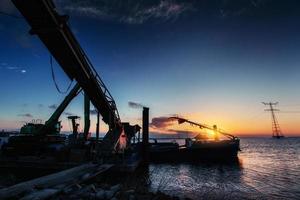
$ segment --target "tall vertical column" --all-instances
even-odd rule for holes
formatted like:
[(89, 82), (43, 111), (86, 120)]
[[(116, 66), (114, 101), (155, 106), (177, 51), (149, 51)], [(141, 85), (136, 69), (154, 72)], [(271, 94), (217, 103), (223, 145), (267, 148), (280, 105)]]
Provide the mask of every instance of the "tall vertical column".
[(86, 140), (88, 136), (90, 127), (90, 100), (87, 94), (84, 93), (84, 139)]
[(97, 110), (97, 116), (96, 131), (96, 140), (98, 144), (99, 136), (100, 122), (100, 114)]
[(149, 157), (149, 108), (147, 107), (143, 107), (143, 126), (142, 124), (143, 128), (142, 138), (143, 150), (143, 156), (145, 161), (147, 162)]

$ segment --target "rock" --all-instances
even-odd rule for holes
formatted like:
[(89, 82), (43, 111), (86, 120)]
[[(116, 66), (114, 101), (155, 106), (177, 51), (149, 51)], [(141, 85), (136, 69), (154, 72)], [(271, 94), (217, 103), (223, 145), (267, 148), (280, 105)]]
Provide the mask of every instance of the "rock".
[(27, 189), (23, 192), (27, 194), (32, 193), (38, 191), (32, 188), (29, 188)]
[(86, 180), (85, 179), (89, 178), (90, 174), (91, 173), (88, 173), (84, 174), (81, 178), (82, 180)]
[(40, 200), (49, 198), (54, 195), (58, 193), (59, 190), (55, 189), (45, 189), (43, 190), (37, 191), (26, 196), (21, 199), (24, 200)]
[(97, 191), (95, 186), (96, 185), (92, 184), (91, 183), (90, 188), (93, 192), (96, 192)]
[(111, 191), (115, 193), (121, 189), (121, 184), (118, 184), (113, 186), (110, 188), (110, 192)]
[(107, 191), (105, 191), (105, 198), (107, 199), (111, 199), (114, 195), (115, 193), (113, 191), (109, 190)]
[(121, 185), (120, 184), (116, 184), (118, 185), (115, 185), (111, 187), (110, 188), (109, 190), (105, 191), (105, 195), (106, 199), (110, 199), (121, 189)]
[(135, 190), (131, 189), (126, 191), (125, 190), (124, 195), (128, 196), (135, 193)]
[(119, 190), (115, 195), (116, 198), (119, 198), (121, 196), (121, 192)]
[(128, 199), (131, 200), (135, 200), (136, 199), (134, 195), (132, 194), (130, 194)]
[(138, 194), (137, 196), (136, 194), (136, 199), (139, 200), (151, 200), (152, 198), (152, 196), (151, 195), (143, 194)]
[(96, 199), (99, 200), (105, 199), (106, 195), (105, 197), (105, 190), (101, 189), (99, 189), (96, 194)]
[(119, 200), (115, 197), (114, 197), (110, 200)]
[(70, 187), (66, 187), (68, 188), (63, 189), (62, 193), (64, 194), (68, 194), (72, 192), (74, 190)]
[(83, 193), (79, 196), (82, 197), (84, 199), (91, 199), (92, 196), (94, 196), (90, 193)]

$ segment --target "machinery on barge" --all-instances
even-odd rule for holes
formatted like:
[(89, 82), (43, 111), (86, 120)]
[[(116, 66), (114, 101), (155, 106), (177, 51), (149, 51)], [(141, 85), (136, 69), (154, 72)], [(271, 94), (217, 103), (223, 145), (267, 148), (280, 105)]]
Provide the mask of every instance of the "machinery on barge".
[[(190, 139), (186, 139), (186, 144), (180, 147), (178, 144), (162, 143), (148, 143), (149, 139), (149, 108), (143, 107), (143, 132), (142, 143), (139, 138), (136, 144), (132, 145), (132, 141), (137, 133), (140, 133), (141, 127), (137, 125), (132, 125), (122, 122), (119, 115), (115, 101), (107, 88), (78, 42), (67, 23), (68, 16), (59, 14), (56, 10), (52, 0), (12, 0), (15, 5), (31, 27), (30, 34), (37, 35), (67, 75), (69, 79), (76, 82), (76, 84), (49, 119), (44, 123), (27, 123), (21, 129), (20, 134), (10, 137), (8, 143), (2, 147), (0, 162), (0, 167), (10, 167), (46, 168), (59, 169), (68, 168), (88, 161), (105, 162), (119, 162), (121, 157), (127, 154), (134, 163), (136, 160), (140, 151), (143, 158), (173, 160), (182, 160), (189, 159), (196, 160), (199, 158), (225, 158), (236, 157), (239, 149), (239, 139), (229, 134), (222, 132), (215, 127), (210, 127), (205, 125), (192, 122), (183, 118), (173, 117), (172, 120), (178, 120), (179, 123), (189, 123), (203, 128), (210, 129), (223, 135), (227, 136), (228, 140), (219, 140), (217, 136), (214, 141), (204, 140), (199, 137)], [(77, 121), (78, 116), (68, 116), (72, 123), (73, 130), (71, 136), (67, 136), (60, 134), (61, 125), (59, 119), (66, 108), (69, 104), (81, 91), (84, 93), (84, 129), (83, 133), (79, 133)], [(96, 138), (91, 138), (89, 133), (90, 125), (90, 103), (92, 103), (97, 112)], [(100, 114), (104, 123), (108, 124), (108, 131), (101, 140), (99, 136), (99, 122)]]
[[(123, 152), (130, 148), (130, 141), (141, 128), (137, 125), (131, 125), (128, 123), (122, 123), (114, 100), (108, 89), (98, 74), (69, 27), (67, 22), (68, 16), (59, 14), (56, 10), (52, 0), (13, 0), (14, 4), (27, 21), (31, 28), (30, 34), (37, 35), (52, 55), (58, 63), (70, 79), (76, 81), (75, 85), (45, 124), (39, 123), (27, 123), (20, 129), (20, 134), (10, 137), (8, 141), (2, 148), (0, 166), (5, 167), (42, 167), (67, 168), (87, 161), (96, 160), (113, 160), (121, 150)], [(70, 116), (68, 117), (72, 122), (73, 132), (68, 138), (60, 133), (61, 127), (59, 118), (69, 104), (81, 91), (84, 91), (84, 129), (83, 133), (79, 133), (76, 120), (78, 116)], [(97, 111), (97, 117), (96, 138), (89, 138), (90, 120), (90, 101)], [(102, 139), (99, 138), (99, 120), (100, 114), (104, 123), (108, 125), (108, 131)], [(126, 142), (121, 146), (120, 141)]]
[[(229, 160), (236, 159), (238, 155), (238, 151), (240, 150), (240, 142), (239, 138), (233, 135), (218, 129), (216, 125), (210, 126), (204, 124), (193, 122), (189, 120), (183, 118), (177, 117), (171, 117), (168, 119), (178, 121), (179, 124), (186, 123), (200, 128), (209, 130), (213, 132), (213, 138), (208, 137), (200, 133), (193, 138), (185, 138), (185, 144), (180, 146), (177, 142), (161, 143), (151, 143), (150, 154), (152, 160), (165, 161), (186, 161), (209, 160), (225, 161)], [(221, 140), (221, 136), (225, 136)]]

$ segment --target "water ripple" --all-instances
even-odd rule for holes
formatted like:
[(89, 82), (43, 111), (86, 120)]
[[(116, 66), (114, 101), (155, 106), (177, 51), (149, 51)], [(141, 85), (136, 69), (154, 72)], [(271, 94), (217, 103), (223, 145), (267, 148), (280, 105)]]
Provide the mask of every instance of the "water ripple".
[(277, 140), (269, 138), (249, 138), (241, 140), (241, 145), (242, 151), (239, 155), (239, 160), (238, 164), (230, 165), (226, 164), (208, 164), (204, 163), (196, 164), (181, 164), (177, 165), (165, 164), (151, 164), (150, 169), (151, 190), (161, 190), (170, 194), (188, 197), (195, 199), (203, 198), (210, 199), (300, 199), (300, 138), (286, 138), (281, 140)]

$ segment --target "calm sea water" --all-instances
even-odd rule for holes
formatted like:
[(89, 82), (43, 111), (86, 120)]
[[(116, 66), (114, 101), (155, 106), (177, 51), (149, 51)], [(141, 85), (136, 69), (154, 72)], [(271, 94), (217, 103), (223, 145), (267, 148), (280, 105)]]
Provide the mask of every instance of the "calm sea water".
[(264, 138), (241, 138), (241, 150), (237, 163), (227, 164), (200, 163), (196, 164), (150, 164), (149, 171), (150, 186), (153, 191), (159, 190), (170, 194), (195, 199), (238, 199), (300, 199), (300, 138), (286, 138), (282, 139)]
[[(175, 196), (184, 197), (188, 197), (195, 200), (202, 199), (296, 199), (300, 199), (300, 138), (286, 138), (282, 139), (262, 138), (241, 138), (241, 151), (237, 162), (227, 163), (167, 164), (151, 164), (146, 169), (142, 168), (141, 171), (127, 177), (118, 176), (117, 180), (122, 179), (126, 184), (134, 186), (144, 184), (145, 181), (151, 191), (161, 191)], [(23, 180), (21, 179), (16, 179), (15, 175), (4, 172), (0, 172), (0, 186), (7, 186)], [(107, 178), (111, 180), (111, 174)]]

